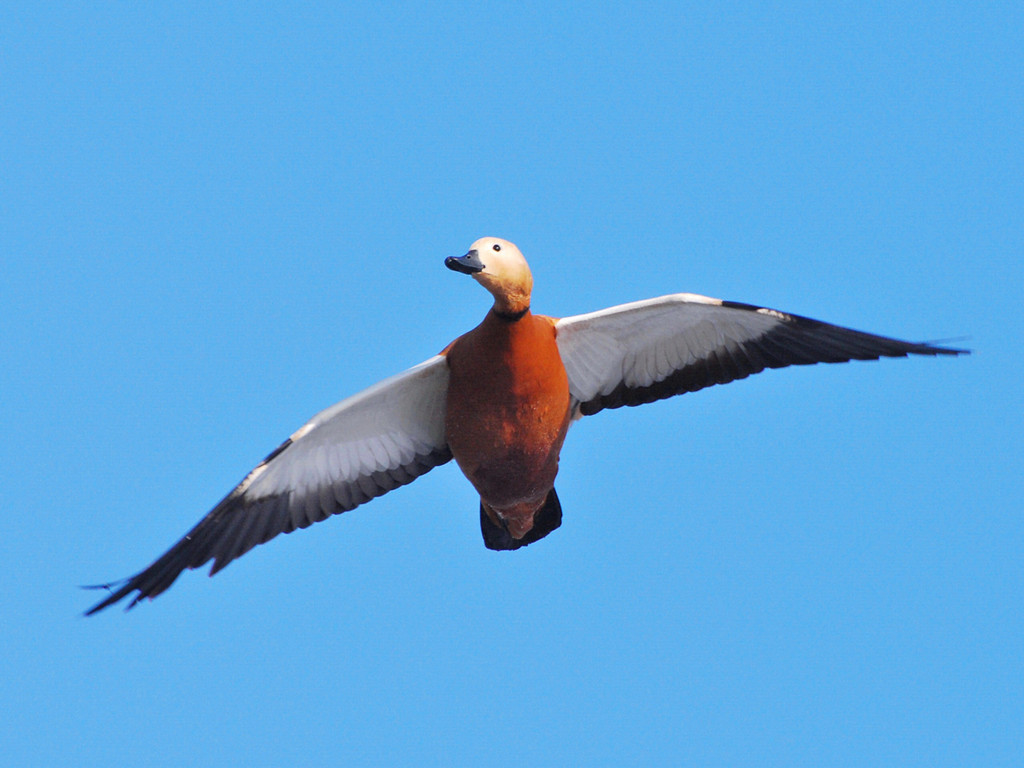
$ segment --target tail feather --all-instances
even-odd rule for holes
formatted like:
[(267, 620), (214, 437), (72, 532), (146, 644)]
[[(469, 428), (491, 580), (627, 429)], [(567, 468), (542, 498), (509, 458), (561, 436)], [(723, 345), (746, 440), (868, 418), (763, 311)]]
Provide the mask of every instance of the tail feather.
[(482, 501), (480, 507), (480, 515), (481, 529), (485, 546), (492, 550), (515, 550), (528, 545), (546, 536), (561, 525), (562, 511), (556, 492), (553, 488), (546, 498), (543, 506), (534, 513), (533, 526), (521, 539), (515, 539), (503, 525), (496, 524), (487, 513)]

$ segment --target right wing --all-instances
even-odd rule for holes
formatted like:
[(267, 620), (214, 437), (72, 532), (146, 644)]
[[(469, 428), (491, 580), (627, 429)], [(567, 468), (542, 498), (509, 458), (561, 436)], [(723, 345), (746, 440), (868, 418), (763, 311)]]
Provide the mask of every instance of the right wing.
[(181, 540), (143, 571), (128, 579), (85, 615), (91, 615), (137, 591), (128, 607), (166, 591), (183, 570), (197, 568), (214, 559), (210, 576), (258, 544), (348, 510), (409, 482), (452, 458), (445, 439), (445, 408), (449, 371), (446, 359), (439, 354), (421, 364), (377, 384), (317, 414), (276, 449)]

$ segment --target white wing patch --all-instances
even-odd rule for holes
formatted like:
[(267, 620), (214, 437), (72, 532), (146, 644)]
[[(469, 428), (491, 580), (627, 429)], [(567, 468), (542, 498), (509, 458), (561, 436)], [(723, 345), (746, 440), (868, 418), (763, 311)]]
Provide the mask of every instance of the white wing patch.
[(561, 319), (556, 325), (559, 350), (568, 375), (572, 397), (582, 402), (610, 393), (620, 386), (643, 388), (664, 380), (674, 372), (703, 358), (711, 351), (723, 347), (731, 347), (764, 334), (785, 316), (780, 313), (763, 314), (743, 313), (742, 320), (731, 316), (739, 313), (723, 311), (721, 300), (694, 294), (681, 293), (623, 305), (587, 314)]
[(447, 364), (442, 356), (435, 357), (403, 373), (385, 380), (319, 413), (293, 434), (291, 443), (283, 454), (261, 467), (264, 471), (247, 477), (246, 495), (254, 499), (290, 492), (306, 495), (323, 486), (356, 482), (360, 477), (405, 466), (420, 456), (435, 452), (444, 446), (444, 406), (447, 387)]
[(954, 355), (966, 352), (870, 334), (762, 307), (690, 294), (676, 294), (559, 320), (556, 324), (558, 348), (569, 377), (570, 391), (583, 415), (626, 405), (636, 405), (736, 380), (769, 368), (910, 355)]

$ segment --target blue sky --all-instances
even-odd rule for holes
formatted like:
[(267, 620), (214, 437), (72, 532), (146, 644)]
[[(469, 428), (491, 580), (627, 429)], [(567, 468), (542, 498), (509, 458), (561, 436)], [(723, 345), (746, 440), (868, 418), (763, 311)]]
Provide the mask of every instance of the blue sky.
[[(1021, 323), (1024, 239), (1024, 14), (1019, 3), (458, 4), (417, 2), (349, 4), (6, 4), (0, 12), (0, 375), (4, 508), (0, 742), (11, 765), (680, 765), (951, 766), (1020, 764), (1024, 723)], [(319, 409), (432, 355), (483, 317), (488, 295), (441, 264), (484, 234), (511, 238), (531, 260), (535, 310), (560, 317), (681, 290), (760, 304), (915, 341), (967, 336), (970, 358), (901, 360), (778, 371), (645, 407), (601, 413), (572, 427), (557, 482), (566, 522), (552, 537), (515, 554), (483, 548), (472, 487), (449, 465), (369, 505), (253, 551), (211, 580), (194, 571), (152, 604), (81, 619), (95, 596), (76, 587), (133, 573), (164, 551), (272, 448)]]

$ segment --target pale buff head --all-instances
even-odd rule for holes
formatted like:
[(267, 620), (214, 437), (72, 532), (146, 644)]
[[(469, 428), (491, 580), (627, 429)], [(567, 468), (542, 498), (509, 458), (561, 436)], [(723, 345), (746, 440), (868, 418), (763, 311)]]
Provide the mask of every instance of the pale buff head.
[(467, 254), (461, 257), (448, 257), (444, 263), (451, 269), (469, 274), (489, 291), (494, 297), (494, 309), (503, 314), (518, 314), (529, 308), (532, 288), (532, 276), (525, 258), (513, 243), (499, 238), (485, 237), (474, 242)]

